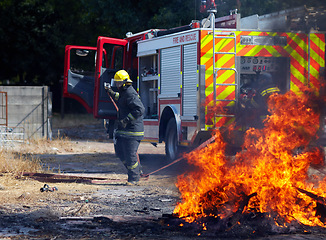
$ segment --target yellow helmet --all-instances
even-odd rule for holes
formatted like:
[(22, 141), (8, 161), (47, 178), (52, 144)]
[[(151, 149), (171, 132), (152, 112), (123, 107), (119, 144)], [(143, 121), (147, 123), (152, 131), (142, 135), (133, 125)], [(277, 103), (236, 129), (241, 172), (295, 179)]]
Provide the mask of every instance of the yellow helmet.
[(114, 76), (114, 81), (118, 82), (131, 83), (132, 83), (132, 80), (130, 78), (128, 73), (124, 70), (119, 70)]

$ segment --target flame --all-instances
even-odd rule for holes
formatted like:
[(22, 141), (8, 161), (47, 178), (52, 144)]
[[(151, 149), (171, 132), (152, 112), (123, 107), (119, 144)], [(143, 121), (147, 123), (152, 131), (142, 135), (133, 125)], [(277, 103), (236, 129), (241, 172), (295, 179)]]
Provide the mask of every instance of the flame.
[(178, 177), (177, 186), (181, 194), (182, 199), (173, 212), (190, 223), (206, 216), (225, 218), (237, 211), (245, 196), (252, 195), (244, 211), (257, 211), (263, 213), (276, 213), (288, 223), (295, 220), (305, 225), (325, 227), (324, 223), (316, 216), (316, 201), (310, 197), (298, 191), (298, 187), (322, 197), (326, 197), (326, 180), (314, 175), (313, 177), (309, 175), (310, 166), (321, 167), (324, 163), (324, 156), (319, 147), (308, 147), (316, 138), (320, 120), (319, 110), (320, 106), (320, 99), (311, 90), (307, 90), (301, 95), (295, 95), (292, 91), (282, 95), (271, 95), (268, 104), (271, 114), (265, 121), (265, 127), (261, 129), (250, 128), (246, 133), (244, 144), (241, 152), (232, 157), (224, 155), (226, 145), (219, 130), (214, 131), (215, 141), (205, 148), (188, 153), (185, 157), (189, 163), (196, 166), (196, 170)]

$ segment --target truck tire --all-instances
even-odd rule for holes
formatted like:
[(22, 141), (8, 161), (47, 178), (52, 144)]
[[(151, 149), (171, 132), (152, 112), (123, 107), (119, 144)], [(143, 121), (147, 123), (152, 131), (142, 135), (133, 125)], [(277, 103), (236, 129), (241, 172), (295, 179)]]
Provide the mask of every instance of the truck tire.
[(178, 157), (179, 151), (179, 149), (177, 135), (177, 128), (176, 123), (174, 118), (170, 119), (167, 125), (165, 136), (165, 150), (166, 156), (169, 162), (170, 161), (174, 160)]

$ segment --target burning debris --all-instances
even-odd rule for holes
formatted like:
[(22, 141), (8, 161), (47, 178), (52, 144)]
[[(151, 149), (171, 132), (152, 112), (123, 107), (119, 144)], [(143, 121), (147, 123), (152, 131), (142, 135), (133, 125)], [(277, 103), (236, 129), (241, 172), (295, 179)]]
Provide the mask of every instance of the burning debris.
[[(319, 168), (324, 167), (324, 153), (317, 145), (313, 146), (317, 139), (320, 117), (319, 111), (320, 105), (324, 100), (319, 98), (311, 91), (307, 91), (302, 95), (298, 96), (291, 92), (281, 95), (272, 95), (269, 101), (269, 109), (272, 114), (265, 121), (265, 126), (262, 130), (252, 128), (247, 131), (242, 150), (232, 157), (225, 156), (225, 149), (226, 145), (219, 130), (215, 132), (216, 140), (205, 148), (188, 154), (187, 161), (197, 167), (195, 171), (183, 175), (178, 178), (177, 186), (182, 194), (182, 202), (177, 205), (174, 211), (175, 215), (189, 223), (198, 223), (220, 230), (229, 231), (234, 225), (240, 225), (245, 221), (254, 221), (257, 226), (268, 225), (270, 229), (275, 228), (289, 229), (294, 224), (301, 226), (317, 226), (325, 228), (326, 221), (325, 214), (326, 180), (317, 174)], [(313, 174), (311, 169), (315, 169)]]

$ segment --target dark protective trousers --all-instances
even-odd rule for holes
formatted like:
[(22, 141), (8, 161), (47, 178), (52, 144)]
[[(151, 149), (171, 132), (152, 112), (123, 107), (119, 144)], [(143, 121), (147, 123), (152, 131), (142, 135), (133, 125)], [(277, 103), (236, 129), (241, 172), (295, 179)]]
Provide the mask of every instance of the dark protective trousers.
[(116, 140), (116, 153), (126, 168), (128, 172), (128, 182), (135, 181), (139, 181), (140, 177), (140, 173), (141, 167), (140, 162), (138, 162), (137, 153), (140, 142), (140, 140), (136, 140), (131, 138), (117, 137)]

